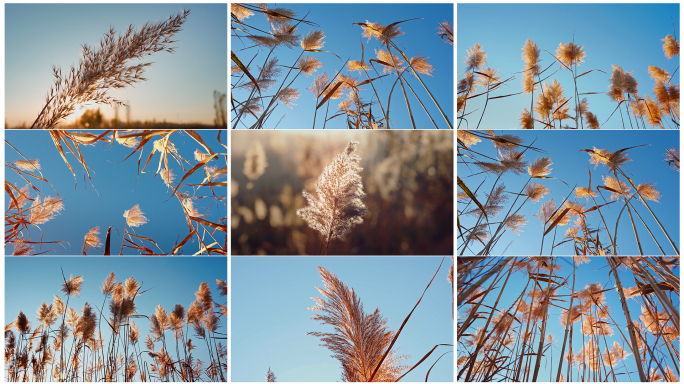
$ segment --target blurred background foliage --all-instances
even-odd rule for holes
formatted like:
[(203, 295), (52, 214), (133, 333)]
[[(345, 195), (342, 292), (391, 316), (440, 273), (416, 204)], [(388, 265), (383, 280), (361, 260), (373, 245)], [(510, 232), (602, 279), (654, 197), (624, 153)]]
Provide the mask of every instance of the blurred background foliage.
[[(368, 209), (362, 224), (353, 227), (345, 241), (331, 240), (329, 255), (453, 255), (453, 131), (392, 131), (233, 131), (231, 145), (231, 234), (233, 255), (257, 255), (274, 254), (297, 255), (317, 255), (321, 248), (322, 236), (311, 228), (295, 213), (306, 205), (302, 189), (315, 194), (316, 182), (323, 169), (353, 140), (360, 142), (356, 153), (361, 157), (362, 177), (366, 197), (362, 200)], [(268, 165), (259, 177), (251, 180), (243, 173), (248, 149), (253, 145), (262, 147)]]

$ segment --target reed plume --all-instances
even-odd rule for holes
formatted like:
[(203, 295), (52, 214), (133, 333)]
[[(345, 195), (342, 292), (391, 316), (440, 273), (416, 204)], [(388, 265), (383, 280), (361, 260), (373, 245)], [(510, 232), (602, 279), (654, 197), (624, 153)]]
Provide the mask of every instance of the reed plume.
[(38, 171), (42, 168), (41, 167), (39, 163), (39, 159), (36, 159), (32, 160), (18, 160), (13, 163), (20, 169), (27, 171)]
[(43, 224), (52, 219), (61, 211), (65, 208), (64, 207), (61, 197), (53, 198), (48, 196), (41, 202), (40, 197), (36, 197), (32, 205), (29, 220), (30, 223), (35, 225), (39, 224)]
[(73, 277), (73, 275), (70, 275), (70, 279), (62, 284), (61, 292), (62, 291), (68, 296), (76, 296), (76, 297), (80, 296), (80, 292), (82, 287), (83, 277), (81, 276)]
[[(308, 309), (321, 312), (314, 314), (313, 319), (335, 327), (336, 333), (310, 332), (306, 334), (318, 337), (326, 348), (330, 349), (334, 353), (333, 357), (340, 361), (342, 365), (341, 381), (352, 382), (367, 382), (380, 361), (393, 338), (394, 332), (388, 330), (386, 326), (387, 321), (377, 309), (371, 314), (365, 313), (361, 301), (351, 289), (335, 275), (331, 273), (322, 267), (318, 267), (319, 274), (324, 284), (324, 289), (316, 287), (324, 298), (312, 297), (317, 305)], [(405, 367), (399, 363), (406, 356), (397, 356), (394, 348), (387, 356), (374, 377), (374, 381), (396, 381)]]
[(126, 210), (123, 215), (126, 219), (127, 224), (131, 227), (135, 227), (140, 226), (148, 222), (148, 219), (145, 217), (138, 204), (137, 203), (134, 207), (129, 210)]
[(323, 65), (319, 60), (308, 56), (306, 56), (299, 59), (299, 70), (307, 75), (307, 76), (313, 74), (317, 69), (322, 67)]
[(378, 39), (383, 45), (387, 45), (389, 41), (405, 33), (400, 31), (400, 27), (396, 25), (396, 23), (385, 26), (379, 23), (375, 23), (367, 21), (366, 20), (366, 24), (362, 26), (363, 31), (362, 36), (368, 38), (368, 42), (369, 40), (374, 37)]
[(579, 65), (579, 63), (584, 62), (583, 58), (587, 56), (583, 49), (583, 46), (578, 46), (571, 42), (566, 45), (562, 41), (556, 51), (556, 55), (558, 59), (569, 67), (575, 65)]
[(664, 42), (662, 47), (665, 55), (668, 59), (668, 60), (672, 59), (675, 55), (679, 55), (680, 43), (674, 38), (669, 34), (663, 39), (660, 40)]
[(310, 227), (321, 233), (324, 242), (328, 245), (331, 239), (344, 239), (354, 225), (362, 223), (367, 210), (361, 199), (366, 196), (364, 192), (360, 173), (362, 169), (359, 165), (361, 158), (354, 153), (359, 142), (352, 141), (347, 146), (344, 152), (336, 156), (332, 163), (324, 168), (316, 183), (316, 196), (310, 194), (306, 191), (301, 192), (309, 204), (304, 208), (297, 210), (297, 215), (307, 222)]
[(92, 229), (88, 232), (84, 238), (84, 242), (90, 246), (96, 248), (102, 246), (102, 244), (98, 236), (100, 234), (99, 230), (99, 226)]
[(264, 174), (265, 170), (268, 165), (266, 156), (263, 148), (260, 142), (257, 140), (251, 143), (246, 155), (243, 172), (250, 180), (255, 180)]
[(146, 24), (136, 32), (131, 25), (124, 34), (117, 37), (113, 27), (106, 33), (98, 46), (92, 48), (86, 45), (82, 46), (81, 59), (76, 67), (72, 66), (68, 74), (63, 75), (61, 70), (53, 66), (54, 84), (47, 96), (45, 105), (33, 124), (31, 128), (53, 129), (63, 120), (73, 113), (79, 106), (89, 103), (116, 105), (126, 105), (121, 101), (107, 93), (113, 89), (123, 88), (146, 80), (143, 75), (150, 62), (135, 64), (130, 62), (160, 51), (173, 52), (172, 45), (175, 41), (171, 37), (179, 32), (190, 11), (184, 10), (180, 13), (169, 17), (166, 21)]
[(486, 58), (487, 54), (482, 50), (482, 46), (479, 44), (474, 44), (473, 48), (467, 51), (468, 55), (465, 60), (466, 66), (466, 72), (468, 72), (480, 69), (483, 66), (487, 64)]

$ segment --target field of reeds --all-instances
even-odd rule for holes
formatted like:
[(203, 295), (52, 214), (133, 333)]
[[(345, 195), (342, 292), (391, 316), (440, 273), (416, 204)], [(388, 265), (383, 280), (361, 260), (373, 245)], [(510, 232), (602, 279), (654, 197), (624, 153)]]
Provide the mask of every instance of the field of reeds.
[(231, 255), (287, 254), (291, 255), (344, 255), (351, 254), (374, 255), (453, 255), (453, 132), (406, 131), (363, 133), (346, 131), (328, 132), (277, 131), (266, 134), (234, 131), (232, 135), (231, 206)]
[(530, 131), (518, 131), (515, 135), (492, 131), (458, 130), (458, 255), (514, 255), (518, 254), (565, 255), (679, 255), (680, 206), (678, 131), (661, 132), (613, 131), (570, 132), (566, 131), (548, 132), (540, 136)]
[[(453, 262), (449, 270), (449, 257), (435, 257), (293, 258), (234, 257), (233, 261), (232, 376), (233, 381), (261, 381), (266, 374), (267, 381), (335, 381), (337, 377), (344, 382), (432, 381), (453, 382)], [(275, 322), (262, 315), (275, 305), (281, 314)], [(289, 290), (276, 289), (283, 283), (288, 284)], [(253, 274), (260, 276), (259, 282), (252, 279)], [(312, 300), (301, 300), (312, 293)], [(314, 316), (307, 320), (307, 313)], [(257, 328), (262, 332), (250, 332)]]
[(227, 254), (227, 219), (225, 215), (227, 204), (227, 160), (226, 131), (161, 130), (149, 131), (112, 130), (83, 132), (60, 130), (45, 131), (6, 131), (6, 173), (5, 251), (14, 255), (56, 254), (61, 255), (95, 254), (194, 255)]
[[(202, 282), (194, 293), (190, 291), (180, 295), (174, 309), (156, 305), (165, 293), (155, 289), (155, 281), (142, 281), (132, 276), (122, 281), (112, 272), (107, 276), (74, 276), (67, 270), (61, 272), (61, 286), (34, 285), (21, 288), (22, 293), (12, 293), (14, 301), (18, 294), (33, 297), (36, 292), (46, 299), (32, 316), (36, 308), (24, 308), (13, 318), (13, 314), (6, 313), (7, 318), (13, 319), (5, 325), (5, 380), (9, 382), (44, 381), (64, 382), (197, 381), (227, 381), (227, 367), (226, 327), (227, 321), (227, 280), (216, 279), (216, 283)], [(104, 278), (99, 290), (90, 278)], [(84, 302), (84, 297), (99, 297), (98, 289), (101, 293), (97, 302)], [(30, 271), (13, 271), (12, 273), (29, 277)], [(51, 272), (59, 276), (60, 270)]]
[[(196, 4), (194, 11), (166, 5), (104, 4), (45, 4), (37, 5), (15, 4), (8, 7), (8, 70), (6, 127), (45, 129), (90, 128), (139, 129), (227, 127), (226, 70), (226, 37), (218, 32), (226, 29), (226, 4)], [(51, 38), (40, 40), (35, 37), (50, 33)], [(177, 14), (165, 13), (174, 8)], [(136, 107), (131, 116), (131, 103)], [(74, 29), (77, 23), (82, 28)]]
[[(663, 23), (662, 9), (648, 10), (649, 5), (641, 5), (641, 17), (659, 20), (661, 41), (656, 41), (650, 33), (647, 37), (633, 38), (634, 31), (619, 32), (602, 21), (586, 21), (581, 30), (567, 29), (567, 38), (550, 47), (547, 35), (559, 36), (568, 21), (563, 17), (555, 24), (549, 21), (567, 13), (569, 7), (578, 12), (582, 10), (586, 16), (601, 11), (617, 13), (636, 12), (631, 5), (605, 5), (600, 9), (593, 4), (560, 5), (556, 4), (533, 10), (537, 17), (544, 20), (537, 26), (528, 25), (522, 30), (530, 36), (521, 40), (522, 33), (515, 35), (516, 41), (507, 37), (498, 45), (490, 38), (487, 43), (497, 46), (490, 51), (467, 26), (460, 26), (461, 31), (469, 33), (467, 39), (460, 37), (457, 56), (463, 60), (463, 66), (459, 66), (457, 112), (459, 129), (517, 128), (522, 129), (680, 129), (680, 92), (679, 77), (680, 43), (677, 38), (678, 22), (668, 17)], [(491, 20), (506, 20), (506, 25), (499, 25), (479, 35), (491, 37), (490, 32), (511, 27), (518, 29), (520, 20), (502, 15)], [(521, 48), (521, 59), (511, 55), (511, 43)], [(461, 10), (471, 16), (476, 9), (467, 5)], [(511, 5), (506, 9), (510, 13), (523, 10)], [(507, 12), (493, 9), (496, 5), (490, 4), (493, 12)], [(673, 4), (672, 9), (679, 13), (679, 7)], [(543, 25), (554, 26), (554, 30), (549, 30)], [(505, 51), (506, 57), (501, 57), (501, 51)]]
[(458, 257), (457, 262), (457, 294), (458, 316), (457, 329), (458, 381), (470, 382), (680, 382), (680, 343), (679, 322), (680, 300), (679, 257), (642, 256), (638, 257), (590, 256), (556, 257), (514, 256), (508, 257)]
[(452, 129), (453, 31), (451, 21), (452, 5), (424, 4), (418, 5), (396, 4), (372, 5), (364, 4), (329, 4), (283, 5), (277, 8), (270, 8), (265, 4), (232, 4), (231, 9), (231, 124), (232, 128), (342, 128), (346, 129), (433, 128)]

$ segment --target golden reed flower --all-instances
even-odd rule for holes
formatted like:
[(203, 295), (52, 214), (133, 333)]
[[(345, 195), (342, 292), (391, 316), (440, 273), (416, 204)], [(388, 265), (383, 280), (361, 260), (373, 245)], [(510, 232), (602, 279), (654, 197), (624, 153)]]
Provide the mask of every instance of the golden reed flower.
[(583, 46), (578, 46), (571, 42), (566, 45), (562, 41), (556, 51), (556, 56), (560, 61), (568, 66), (570, 66), (584, 62), (583, 58), (587, 56), (583, 49)]
[(126, 219), (127, 224), (131, 227), (135, 227), (140, 226), (148, 222), (148, 219), (145, 217), (138, 204), (137, 203), (134, 207), (129, 210), (126, 210), (123, 215)]
[(99, 230), (99, 226), (92, 229), (86, 234), (84, 238), (84, 242), (92, 247), (96, 248), (102, 246), (102, 244), (98, 236), (100, 234)]
[[(313, 314), (313, 319), (334, 327), (335, 333), (313, 332), (307, 332), (307, 335), (312, 335), (319, 338), (325, 347), (336, 353), (335, 357), (342, 363), (342, 381), (352, 382), (368, 381), (375, 370), (390, 344), (394, 335), (386, 326), (387, 321), (377, 308), (373, 313), (365, 313), (361, 301), (351, 289), (335, 275), (322, 267), (318, 267), (319, 273), (325, 289), (316, 287), (324, 298), (311, 297), (317, 304), (309, 309), (318, 313)], [(396, 381), (405, 367), (401, 366), (400, 362), (404, 357), (396, 356), (394, 349), (389, 352), (373, 377), (373, 381)]]
[(594, 146), (593, 152), (589, 152), (590, 158), (590, 163), (595, 165), (595, 167), (601, 164), (605, 165), (613, 173), (618, 167), (631, 160), (626, 152), (622, 151), (613, 153), (607, 150), (603, 149), (598, 149)]
[(68, 296), (80, 296), (81, 287), (83, 280), (82, 276), (73, 277), (73, 275), (70, 275), (70, 279), (62, 283), (62, 287), (60, 290)]
[(239, 4), (235, 3), (231, 3), (231, 14), (240, 21), (242, 21), (247, 18), (253, 15), (254, 15), (254, 13), (245, 7)]
[(39, 163), (39, 159), (35, 159), (33, 160), (18, 160), (14, 162), (15, 166), (20, 169), (27, 171), (34, 171), (42, 169)]
[(553, 164), (548, 156), (540, 159), (539, 158), (528, 167), (528, 173), (533, 177), (546, 176), (551, 173), (551, 168), (548, 167)]
[(416, 71), (427, 75), (432, 76), (433, 68), (431, 64), (427, 62), (427, 57), (417, 56), (413, 56), (409, 62), (412, 68)]
[(306, 56), (299, 59), (299, 67), (300, 71), (306, 74), (307, 76), (312, 74), (319, 68), (323, 66), (323, 65), (319, 60), (308, 56)]
[(679, 55), (680, 43), (674, 38), (669, 34), (663, 39), (661, 39), (664, 43), (662, 48), (668, 60), (672, 59), (675, 55)]
[(325, 37), (322, 30), (317, 30), (315, 31), (310, 31), (307, 35), (302, 38), (301, 43), (301, 47), (305, 50), (317, 50), (323, 47), (325, 43), (322, 41)]
[(306, 198), (308, 205), (304, 208), (297, 210), (297, 215), (304, 219), (310, 227), (322, 234), (325, 242), (335, 238), (344, 239), (354, 225), (362, 223), (367, 210), (361, 199), (365, 196), (360, 172), (362, 169), (359, 165), (361, 158), (355, 154), (358, 142), (352, 141), (347, 146), (342, 154), (337, 155), (331, 164), (326, 166), (316, 183), (316, 197), (304, 190), (302, 195)]
[(525, 193), (529, 198), (535, 202), (537, 202), (547, 194), (551, 191), (545, 186), (537, 183), (533, 183), (528, 185), (527, 185)]
[(487, 54), (482, 50), (482, 46), (476, 43), (473, 48), (467, 51), (468, 55), (465, 60), (466, 66), (466, 72), (468, 72), (480, 69), (483, 66), (487, 64), (486, 58)]
[(389, 41), (405, 33), (400, 31), (400, 27), (395, 24), (391, 24), (386, 27), (379, 23), (375, 23), (366, 21), (366, 25), (361, 26), (363, 30), (362, 36), (368, 38), (368, 42), (372, 37), (376, 37), (383, 44), (387, 45)]
[(480, 142), (482, 140), (475, 135), (465, 130), (457, 130), (457, 139), (464, 145), (468, 148)]
[(523, 112), (521, 114), (520, 120), (520, 125), (522, 129), (533, 129), (534, 127), (534, 120), (533, 120), (530, 112), (525, 108), (523, 108)]

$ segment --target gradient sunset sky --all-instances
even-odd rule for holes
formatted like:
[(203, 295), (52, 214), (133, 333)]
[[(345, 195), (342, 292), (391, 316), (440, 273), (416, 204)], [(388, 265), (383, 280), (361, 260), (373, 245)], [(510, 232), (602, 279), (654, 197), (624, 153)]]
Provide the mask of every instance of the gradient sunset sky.
[[(110, 26), (120, 33), (132, 25), (136, 30), (147, 22), (164, 21), (170, 16), (189, 8), (190, 13), (180, 32), (173, 36), (175, 53), (157, 52), (144, 60), (152, 63), (142, 76), (149, 80), (110, 93), (115, 97), (128, 102), (131, 107), (131, 121), (166, 121), (170, 123), (213, 123), (214, 113), (213, 91), (227, 92), (227, 4), (6, 4), (5, 9), (5, 100), (6, 124), (10, 127), (31, 125), (42, 109), (53, 81), (52, 64), (61, 69), (65, 75), (72, 64), (77, 64), (81, 54), (81, 44), (96, 47)], [(114, 117), (113, 108), (101, 104), (101, 110), (107, 120)], [(119, 118), (125, 120), (126, 112), (123, 108), (119, 110)]]

